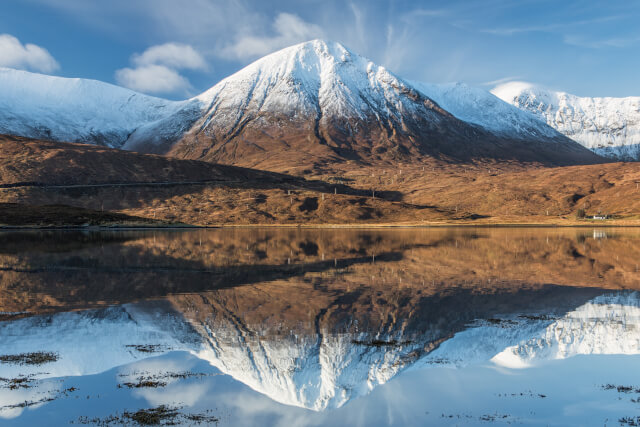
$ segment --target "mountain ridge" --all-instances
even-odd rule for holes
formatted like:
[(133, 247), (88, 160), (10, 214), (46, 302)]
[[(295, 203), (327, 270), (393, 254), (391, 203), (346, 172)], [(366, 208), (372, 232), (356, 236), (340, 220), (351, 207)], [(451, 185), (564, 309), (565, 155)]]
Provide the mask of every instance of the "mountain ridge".
[(560, 132), (600, 155), (616, 160), (640, 160), (640, 97), (581, 97), (564, 92), (548, 90), (527, 82), (510, 82), (498, 86), (492, 90), (492, 93), (506, 102), (532, 114)]
[(95, 80), (51, 76), (0, 67), (0, 133), (39, 139), (46, 139), (67, 142), (80, 142), (117, 148), (121, 148), (131, 134), (145, 124), (151, 123), (188, 108), (192, 101), (170, 101), (142, 94), (117, 86)]
[[(285, 170), (293, 164), (319, 166), (352, 161), (366, 163), (395, 163), (400, 159), (416, 161), (426, 157), (452, 161), (488, 158), (558, 164), (593, 163), (601, 160), (541, 123), (527, 123), (519, 128), (514, 118), (507, 133), (487, 128), (486, 108), (476, 107), (467, 110), (486, 115), (483, 122), (466, 121), (446, 110), (418, 87), (336, 43), (315, 40), (286, 48), (258, 60), (199, 95), (186, 101), (166, 101), (94, 81), (44, 76), (18, 71), (0, 73), (0, 91), (10, 94), (0, 104), (0, 131), (20, 136), (91, 143), (130, 150), (275, 170)], [(37, 82), (27, 87), (7, 83), (11, 73)], [(474, 99), (490, 99), (499, 106), (498, 111), (511, 108), (486, 93), (480, 94), (476, 89)], [(53, 107), (61, 99), (67, 99), (62, 112)], [(36, 88), (48, 85), (48, 102), (39, 102), (47, 92)], [(22, 115), (15, 115), (15, 105), (21, 106)]]

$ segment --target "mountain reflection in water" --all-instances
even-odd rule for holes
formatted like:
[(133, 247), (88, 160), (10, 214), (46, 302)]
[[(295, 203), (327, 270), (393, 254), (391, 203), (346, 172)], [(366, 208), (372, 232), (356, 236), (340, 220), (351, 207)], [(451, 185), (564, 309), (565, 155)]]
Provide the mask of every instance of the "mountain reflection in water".
[[(93, 233), (63, 232), (0, 233), (0, 355), (47, 351), (57, 353), (59, 359), (44, 366), (0, 364), (0, 378), (32, 375), (40, 379), (96, 374), (152, 356), (175, 351), (187, 351), (276, 402), (318, 411), (339, 407), (385, 383), (404, 370), (440, 366), (460, 367), (488, 361), (509, 368), (531, 367), (545, 361), (589, 354), (639, 354), (640, 342), (640, 278), (637, 263), (640, 258), (640, 233), (633, 230), (529, 229), (338, 230), (233, 230)], [(22, 410), (5, 404), (0, 416), (18, 416)], [(44, 381), (35, 392), (47, 395), (50, 384)], [(25, 398), (3, 392), (4, 402)], [(147, 346), (154, 349), (153, 355), (134, 350)]]

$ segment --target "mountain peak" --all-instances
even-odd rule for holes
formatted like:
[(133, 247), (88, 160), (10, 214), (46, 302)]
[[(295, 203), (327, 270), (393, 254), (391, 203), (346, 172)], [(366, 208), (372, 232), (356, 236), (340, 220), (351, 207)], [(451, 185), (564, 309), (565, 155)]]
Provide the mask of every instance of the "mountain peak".
[(222, 90), (228, 91), (230, 86), (237, 87), (235, 91), (246, 90), (250, 97), (263, 90), (274, 93), (281, 89), (290, 94), (291, 91), (301, 91), (316, 98), (323, 93), (349, 91), (355, 94), (367, 89), (371, 83), (370, 79), (378, 74), (384, 74), (385, 80), (393, 80), (398, 85), (404, 85), (399, 79), (371, 61), (354, 53), (339, 43), (316, 39), (282, 49), (257, 60), (234, 74), (226, 78), (196, 98), (210, 104)]
[[(491, 122), (490, 112), (478, 123), (467, 122), (449, 111), (433, 99), (428, 91), (424, 91), (369, 60), (352, 52), (341, 44), (322, 40), (312, 40), (277, 51), (258, 60), (220, 82), (196, 98), (202, 105), (202, 116), (180, 140), (169, 149), (168, 154), (180, 157), (277, 170), (288, 170), (293, 165), (304, 167), (351, 161), (391, 164), (403, 159), (413, 161), (430, 158), (466, 161), (475, 158), (502, 158), (529, 161), (589, 162), (597, 160), (565, 138), (526, 114), (527, 123), (517, 124), (523, 114), (510, 113), (499, 126), (510, 130), (497, 132), (483, 125)], [(468, 86), (457, 86), (454, 93), (472, 95), (480, 102), (482, 98), (500, 104), (505, 104), (491, 95), (474, 94)], [(156, 149), (135, 135), (125, 147), (139, 152)], [(558, 144), (547, 144), (551, 141), (565, 143), (566, 149), (558, 150)], [(513, 144), (513, 150), (504, 148)]]

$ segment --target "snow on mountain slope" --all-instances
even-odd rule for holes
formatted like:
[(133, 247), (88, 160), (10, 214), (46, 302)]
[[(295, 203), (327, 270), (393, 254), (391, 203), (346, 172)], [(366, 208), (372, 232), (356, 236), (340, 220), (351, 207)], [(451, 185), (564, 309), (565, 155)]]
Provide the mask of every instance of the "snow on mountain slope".
[(535, 138), (558, 138), (558, 132), (544, 122), (530, 114), (521, 110), (502, 100), (488, 91), (478, 88), (471, 87), (463, 83), (455, 83), (438, 85), (419, 82), (413, 82), (414, 86), (445, 109), (458, 118), (467, 122), (479, 125), (497, 134), (526, 139)]
[[(208, 106), (204, 115), (169, 153), (179, 157), (277, 169), (279, 160), (287, 169), (294, 163), (363, 160), (369, 162), (397, 162), (398, 158), (446, 157), (462, 160), (473, 158), (502, 158), (563, 163), (593, 162), (599, 160), (570, 140), (534, 121), (530, 116), (509, 110), (510, 116), (502, 119), (501, 130), (508, 123), (509, 129), (518, 131), (517, 139), (505, 132), (497, 133), (456, 118), (411, 84), (365, 58), (355, 54), (338, 43), (315, 40), (281, 50), (262, 58), (219, 83), (195, 99)], [(135, 135), (124, 148), (153, 152), (154, 147)], [(442, 96), (476, 96), (468, 104), (480, 103), (484, 97), (496, 102), (494, 98), (467, 89)], [(497, 127), (487, 115), (481, 124)], [(514, 122), (519, 116), (528, 122), (520, 126)], [(481, 107), (474, 107), (476, 117), (480, 116)], [(463, 105), (464, 101), (457, 99), (451, 105)], [(498, 104), (500, 114), (507, 107)]]
[(145, 345), (158, 345), (162, 348), (177, 350), (199, 349), (191, 342), (200, 342), (190, 335), (190, 329), (177, 315), (161, 310), (148, 310), (140, 305), (126, 305), (107, 309), (64, 313), (47, 316), (37, 316), (0, 324), (0, 354), (17, 354), (33, 352), (52, 352), (58, 354), (59, 359), (44, 366), (30, 365), (0, 364), (0, 377), (13, 378), (22, 375), (34, 375), (39, 378), (87, 375), (95, 374), (148, 356), (128, 346)]
[(120, 87), (92, 80), (63, 78), (4, 68), (0, 68), (0, 133), (43, 139), (88, 143), (120, 148), (134, 131), (143, 125), (169, 117), (189, 107), (194, 101), (173, 102), (140, 94)]
[(580, 97), (563, 92), (557, 92), (546, 90), (524, 82), (511, 82), (496, 87), (491, 92), (503, 100), (521, 109), (532, 113), (560, 132), (600, 155), (619, 160), (640, 160), (640, 97), (614, 98), (609, 97), (601, 98)]
[[(329, 146), (355, 152), (359, 133), (372, 133), (373, 145), (383, 151), (391, 150), (395, 144), (387, 144), (389, 135), (385, 128), (394, 128), (393, 123), (411, 120), (426, 123), (426, 132), (433, 131), (439, 124), (460, 125), (458, 121), (385, 69), (349, 51), (340, 44), (315, 40), (286, 48), (260, 59), (224, 80), (196, 98), (208, 107), (206, 113), (195, 125), (191, 132), (195, 140), (177, 146), (175, 151), (187, 157), (205, 157), (225, 160), (241, 150), (246, 154), (262, 154), (265, 150), (290, 148), (332, 155)], [(126, 148), (139, 149), (141, 140), (133, 138)], [(373, 132), (365, 131), (368, 124), (376, 127)], [(380, 129), (385, 139), (378, 136)]]
[[(367, 119), (373, 110), (386, 117), (401, 114), (399, 107), (420, 108), (401, 96), (409, 94), (416, 99), (418, 93), (411, 93), (413, 88), (381, 66), (377, 65), (365, 58), (351, 52), (339, 43), (315, 40), (286, 48), (260, 59), (201, 94), (198, 98), (211, 106), (207, 119), (211, 119), (216, 110), (229, 110), (237, 118), (243, 108), (257, 106), (264, 112), (300, 115), (321, 113), (323, 117), (343, 117)], [(434, 111), (433, 118), (438, 119), (443, 113)]]
[(179, 102), (163, 100), (97, 81), (54, 77), (8, 69), (0, 69), (0, 133), (36, 138), (97, 144), (149, 153), (170, 154), (180, 157), (278, 170), (298, 166), (349, 160), (391, 163), (403, 158), (417, 162), (422, 157), (450, 158), (456, 160), (483, 158), (535, 161), (557, 164), (594, 163), (597, 157), (526, 115), (509, 108), (487, 93), (461, 85), (442, 87), (422, 85), (420, 90), (392, 73), (336, 43), (314, 40), (270, 54), (225, 79), (197, 97)]
[[(273, 337), (261, 335), (259, 331), (246, 331), (240, 334), (231, 327), (218, 330), (209, 329), (204, 325), (196, 325), (196, 329), (207, 328), (208, 334), (207, 347), (197, 356), (208, 361), (214, 366), (257, 391), (280, 403), (319, 411), (342, 406), (353, 398), (367, 394), (376, 387), (385, 383), (407, 367), (428, 349), (431, 337), (426, 334), (413, 338), (387, 334), (375, 336), (365, 333), (359, 334), (324, 331), (318, 335), (296, 335)], [(399, 344), (387, 345), (376, 345), (369, 342), (390, 342)]]

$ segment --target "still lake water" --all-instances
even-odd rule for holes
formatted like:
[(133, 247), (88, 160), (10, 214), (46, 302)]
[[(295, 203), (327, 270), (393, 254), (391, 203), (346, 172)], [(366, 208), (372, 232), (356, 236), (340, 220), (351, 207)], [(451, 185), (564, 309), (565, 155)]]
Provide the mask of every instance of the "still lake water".
[(378, 230), (351, 229), (329, 230), (269, 229), (80, 232), (70, 231), (0, 233), (0, 425), (118, 425), (145, 421), (138, 409), (155, 410), (161, 422), (191, 425), (280, 425), (288, 427), (311, 425), (636, 425), (640, 411), (640, 229), (442, 228)]

